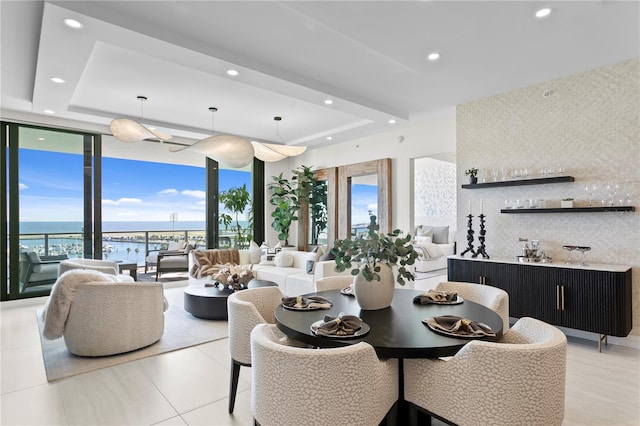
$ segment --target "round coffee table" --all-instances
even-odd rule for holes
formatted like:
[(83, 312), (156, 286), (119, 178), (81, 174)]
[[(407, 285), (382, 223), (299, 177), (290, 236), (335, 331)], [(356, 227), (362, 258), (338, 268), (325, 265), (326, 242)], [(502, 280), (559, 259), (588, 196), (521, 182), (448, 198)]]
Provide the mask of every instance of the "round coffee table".
[(220, 290), (216, 287), (201, 287), (189, 286), (184, 291), (184, 309), (195, 317), (203, 319), (222, 320), (227, 320), (228, 316), (227, 307), (227, 297), (234, 292), (226, 288)]
[(277, 286), (277, 283), (267, 280), (262, 280), (254, 278), (248, 282), (247, 287), (248, 289), (255, 288), (264, 287)]

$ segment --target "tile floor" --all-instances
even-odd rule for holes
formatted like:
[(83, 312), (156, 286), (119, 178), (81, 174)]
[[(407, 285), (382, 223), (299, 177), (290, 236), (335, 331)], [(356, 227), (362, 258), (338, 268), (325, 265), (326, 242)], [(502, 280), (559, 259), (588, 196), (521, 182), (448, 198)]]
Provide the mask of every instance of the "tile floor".
[[(250, 368), (242, 368), (235, 413), (231, 415), (227, 414), (228, 394), (229, 358), (226, 339), (125, 364), (50, 383), (46, 380), (34, 310), (40, 306), (11, 306), (4, 303), (0, 312), (1, 336), (0, 371), (1, 379), (0, 424), (5, 425), (251, 425), (250, 398)], [(598, 353), (596, 343), (571, 338), (568, 350), (567, 381), (565, 425), (640, 425), (640, 351), (620, 346), (607, 346), (602, 353)], [(432, 285), (426, 279), (415, 282), (417, 289), (428, 288)]]

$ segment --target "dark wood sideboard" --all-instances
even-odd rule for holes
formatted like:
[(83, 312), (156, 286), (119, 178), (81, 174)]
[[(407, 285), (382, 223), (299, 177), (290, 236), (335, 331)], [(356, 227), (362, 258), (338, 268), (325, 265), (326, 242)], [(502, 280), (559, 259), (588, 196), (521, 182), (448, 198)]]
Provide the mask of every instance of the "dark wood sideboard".
[(632, 327), (632, 272), (630, 267), (614, 265), (594, 265), (581, 266), (575, 265), (532, 263), (520, 263), (516, 260), (502, 259), (478, 259), (449, 256), (448, 261), (448, 281), (471, 282), (493, 286), (505, 290), (509, 295), (509, 312), (511, 317), (533, 317), (554, 325), (597, 333), (601, 335), (600, 340), (608, 335), (624, 337), (628, 335)]

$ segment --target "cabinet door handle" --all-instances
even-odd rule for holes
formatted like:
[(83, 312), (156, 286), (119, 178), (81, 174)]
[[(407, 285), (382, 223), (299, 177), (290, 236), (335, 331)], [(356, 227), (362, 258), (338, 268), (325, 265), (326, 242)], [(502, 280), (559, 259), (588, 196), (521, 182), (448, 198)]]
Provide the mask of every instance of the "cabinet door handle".
[(561, 287), (562, 305), (562, 311), (566, 310), (565, 309), (565, 287), (563, 284)]
[(556, 309), (559, 310), (560, 310), (560, 286), (558, 285), (556, 285)]

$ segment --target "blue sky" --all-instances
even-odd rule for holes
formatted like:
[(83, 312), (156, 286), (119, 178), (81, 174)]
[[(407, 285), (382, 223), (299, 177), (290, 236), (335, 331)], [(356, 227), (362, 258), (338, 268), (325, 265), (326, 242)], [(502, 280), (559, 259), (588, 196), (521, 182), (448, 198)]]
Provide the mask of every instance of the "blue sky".
[[(102, 202), (103, 212), (103, 221), (169, 221), (171, 213), (178, 213), (178, 221), (203, 221), (205, 213), (205, 168), (150, 162), (103, 158)], [(20, 221), (82, 221), (83, 203), (83, 161), (81, 155), (38, 150), (20, 149)], [(377, 212), (377, 186), (353, 185), (352, 204), (352, 223), (368, 223), (368, 209)], [(249, 191), (251, 187), (250, 172), (220, 169), (220, 192), (246, 184)]]
[[(203, 221), (205, 212), (205, 168), (160, 163), (103, 158), (102, 196), (103, 221), (168, 221), (171, 213), (178, 213), (178, 221)], [(81, 155), (22, 149), (20, 153), (20, 221), (81, 221), (83, 204), (82, 161)], [(251, 187), (249, 172), (221, 169), (220, 174), (220, 192), (247, 183), (247, 188)]]

